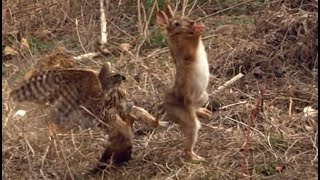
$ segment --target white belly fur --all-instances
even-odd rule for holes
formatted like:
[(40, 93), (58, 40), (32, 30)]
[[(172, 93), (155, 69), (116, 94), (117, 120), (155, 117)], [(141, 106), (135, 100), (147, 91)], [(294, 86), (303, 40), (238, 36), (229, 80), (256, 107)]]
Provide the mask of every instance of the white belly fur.
[(196, 57), (195, 72), (193, 82), (195, 86), (196, 90), (195, 98), (199, 98), (206, 89), (208, 85), (209, 79), (209, 65), (208, 63), (206, 51), (201, 39), (200, 39), (196, 53)]

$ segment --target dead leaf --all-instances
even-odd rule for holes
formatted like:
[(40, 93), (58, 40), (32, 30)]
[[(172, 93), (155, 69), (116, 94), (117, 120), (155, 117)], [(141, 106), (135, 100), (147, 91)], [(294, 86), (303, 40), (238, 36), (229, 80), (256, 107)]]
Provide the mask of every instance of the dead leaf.
[(6, 46), (3, 51), (3, 55), (6, 56), (11, 56), (9, 55), (13, 56), (18, 55), (18, 51), (17, 51), (14, 49), (8, 46)]
[(304, 108), (303, 113), (304, 111), (304, 116), (307, 117), (316, 117), (318, 113), (317, 110), (312, 108), (313, 107), (308, 106)]
[(130, 44), (126, 43), (123, 43), (119, 45), (120, 49), (124, 51), (129, 51), (132, 46)]
[(306, 130), (310, 132), (311, 130), (312, 132), (314, 128), (310, 126), (306, 125), (305, 126)]
[(20, 48), (25, 49), (29, 49), (29, 45), (27, 39), (26, 38), (22, 38), (20, 44)]
[(168, 127), (169, 123), (168, 122), (159, 120), (158, 123), (159, 127)]
[(226, 129), (225, 132), (232, 132), (233, 131), (233, 127)]
[(244, 137), (243, 133), (242, 133), (239, 125), (234, 129), (233, 134), (234, 139), (235, 137), (235, 142), (240, 146), (244, 145), (243, 144), (243, 137)]
[(283, 166), (276, 166), (275, 169), (277, 172), (281, 172), (283, 170)]
[(19, 110), (12, 116), (15, 117), (21, 117), (25, 116), (26, 112), (25, 110)]

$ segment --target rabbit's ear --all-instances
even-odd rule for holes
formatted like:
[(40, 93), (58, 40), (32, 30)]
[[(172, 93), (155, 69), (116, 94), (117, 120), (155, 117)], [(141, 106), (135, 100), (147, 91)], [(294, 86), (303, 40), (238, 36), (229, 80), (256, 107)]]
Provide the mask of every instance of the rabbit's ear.
[(172, 8), (171, 1), (170, 0), (166, 0), (165, 3), (165, 12), (169, 20), (170, 19), (174, 17), (174, 12)]
[(158, 11), (156, 14), (156, 22), (159, 26), (163, 28), (167, 28), (169, 25), (169, 21), (167, 15), (162, 11)]

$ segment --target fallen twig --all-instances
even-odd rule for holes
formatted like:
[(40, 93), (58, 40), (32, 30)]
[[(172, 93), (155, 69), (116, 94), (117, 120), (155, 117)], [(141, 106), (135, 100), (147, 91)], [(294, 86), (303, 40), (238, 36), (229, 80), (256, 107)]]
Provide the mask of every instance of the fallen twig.
[(227, 105), (220, 108), (219, 109), (221, 110), (226, 109), (230, 107), (238, 105), (247, 103), (247, 101), (240, 101), (240, 102)]
[(218, 89), (212, 92), (211, 96), (214, 95), (218, 94), (219, 93), (229, 86), (231, 85), (238, 80), (244, 76), (244, 74), (240, 73), (234, 77), (221, 86), (219, 87), (218, 88)]
[(72, 57), (76, 60), (80, 60), (84, 58), (89, 58), (90, 59), (99, 55), (101, 55), (97, 52), (91, 52), (93, 53), (88, 53), (77, 56)]
[(100, 12), (101, 28), (101, 44), (103, 44), (107, 43), (107, 24), (105, 12), (104, 7), (104, 0), (100, 0)]

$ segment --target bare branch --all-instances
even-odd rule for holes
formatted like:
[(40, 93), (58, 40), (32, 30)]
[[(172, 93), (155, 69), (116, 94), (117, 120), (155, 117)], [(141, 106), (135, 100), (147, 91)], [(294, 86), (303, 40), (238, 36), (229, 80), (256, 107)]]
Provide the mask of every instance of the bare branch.
[(101, 44), (103, 44), (107, 43), (107, 24), (105, 12), (104, 7), (104, 0), (100, 0), (100, 11), (101, 27)]
[(217, 90), (213, 91), (211, 95), (215, 95), (221, 92), (226, 88), (231, 85), (244, 76), (244, 74), (240, 73), (234, 77), (221, 86), (220, 87), (219, 86)]

